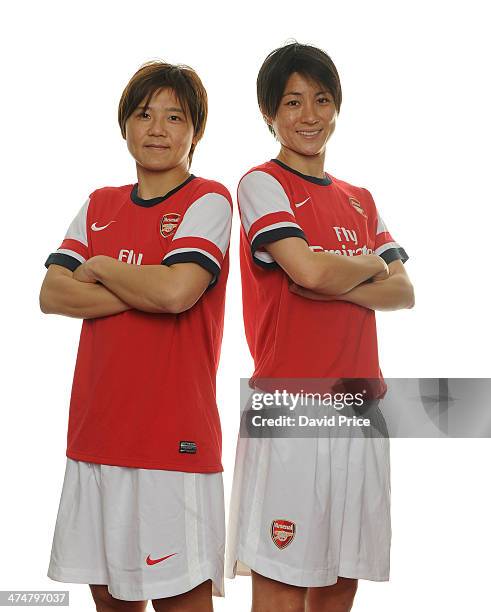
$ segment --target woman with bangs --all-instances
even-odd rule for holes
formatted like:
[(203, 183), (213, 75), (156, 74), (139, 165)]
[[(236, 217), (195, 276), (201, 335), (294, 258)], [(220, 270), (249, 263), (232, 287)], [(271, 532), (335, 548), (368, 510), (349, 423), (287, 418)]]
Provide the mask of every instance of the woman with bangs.
[(223, 324), (232, 207), (229, 191), (218, 182), (193, 175), (190, 170), (194, 149), (204, 133), (207, 116), (207, 95), (199, 76), (189, 67), (156, 61), (143, 65), (129, 81), (121, 97), (118, 116), (121, 133), (136, 164), (137, 183), (93, 190), (71, 223), (59, 248), (48, 257), (40, 297), (41, 311), (83, 319), (70, 403), (66, 469), (47, 576), (57, 581), (89, 584), (97, 610), (144, 610), (150, 598), (155, 610), (212, 610), (212, 592), (223, 596), (224, 519), (220, 427), (215, 394), (215, 381)]
[[(239, 182), (238, 201), (242, 227), (240, 249), (245, 331), (255, 368), (249, 385), (256, 391), (347, 391), (369, 388), (375, 418), (379, 414), (376, 405), (386, 389), (378, 362), (375, 311), (412, 308), (415, 294), (403, 265), (407, 259), (406, 251), (392, 238), (368, 190), (338, 179), (325, 171), (326, 146), (335, 129), (342, 98), (339, 75), (330, 57), (322, 49), (294, 42), (270, 52), (258, 73), (257, 90), (259, 109), (269, 129), (281, 145), (277, 157), (250, 169)], [(390, 517), (389, 442), (377, 420), (372, 418), (370, 436), (318, 428), (312, 437), (288, 436), (239, 437), (229, 524), (227, 576), (252, 573), (253, 612), (288, 610), (292, 612), (348, 612), (352, 606), (358, 579), (381, 581), (389, 579)], [(243, 422), (251, 424), (247, 410)]]

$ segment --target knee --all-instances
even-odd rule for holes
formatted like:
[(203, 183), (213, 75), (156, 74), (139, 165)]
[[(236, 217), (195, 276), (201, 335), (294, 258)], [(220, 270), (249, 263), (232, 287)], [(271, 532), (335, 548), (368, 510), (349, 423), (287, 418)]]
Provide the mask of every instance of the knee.
[(340, 593), (346, 594), (346, 596), (350, 596), (354, 597), (356, 593), (358, 585), (358, 580), (349, 578), (338, 577), (337, 586), (338, 584)]
[(277, 612), (279, 609), (282, 612), (305, 612), (305, 599), (307, 591), (306, 587), (300, 587), (286, 584), (261, 575), (253, 571), (252, 574), (252, 600), (253, 598), (252, 612)]
[(113, 596), (109, 593), (107, 585), (90, 585), (91, 592), (98, 612), (103, 612), (115, 609), (114, 606), (114, 600)]
[(307, 612), (314, 612), (325, 611), (334, 612), (348, 612), (352, 609), (353, 603), (357, 588), (358, 582), (356, 579), (351, 579), (339, 577), (337, 581), (334, 585), (323, 587), (316, 587), (308, 589), (307, 604)]
[(152, 600), (152, 605), (155, 612), (182, 612), (198, 610), (201, 612), (213, 612), (212, 597), (212, 581), (209, 579), (191, 590), (181, 594)]
[(253, 602), (252, 612), (278, 612), (279, 609), (282, 612), (305, 612), (305, 605), (304, 601), (292, 600), (292, 598), (287, 596), (283, 597), (279, 596), (269, 600), (268, 602)]
[(263, 606), (252, 606), (252, 612), (278, 612), (279, 609), (282, 612), (305, 612), (305, 607), (306, 606), (288, 602), (284, 604), (278, 602), (274, 602), (269, 605)]
[(305, 612), (305, 603), (303, 602), (290, 602), (290, 604), (289, 605), (286, 601), (284, 607), (276, 608), (275, 607), (274, 612), (277, 612), (278, 609), (283, 610), (290, 612)]
[[(176, 597), (171, 597), (169, 598), (160, 598), (151, 600), (152, 607), (155, 612), (166, 612), (171, 611), (176, 609), (172, 606), (176, 606)], [(184, 606), (181, 606), (183, 610), (188, 609)]]
[(340, 612), (349, 612), (352, 608), (352, 607), (357, 589), (358, 583), (357, 579), (348, 579), (339, 577), (336, 586), (336, 596), (335, 598), (337, 607), (332, 609), (337, 612), (338, 608)]
[(117, 612), (121, 611), (130, 612), (144, 612), (146, 608), (146, 601), (128, 601), (115, 598), (109, 593), (107, 585), (90, 585), (91, 592), (95, 603), (97, 612)]

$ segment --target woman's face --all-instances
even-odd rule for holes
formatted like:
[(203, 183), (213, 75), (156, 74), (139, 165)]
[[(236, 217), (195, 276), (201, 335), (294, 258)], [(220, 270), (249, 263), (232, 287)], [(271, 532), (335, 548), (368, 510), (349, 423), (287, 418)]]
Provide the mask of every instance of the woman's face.
[(150, 101), (149, 106), (145, 109), (142, 103), (127, 120), (126, 127), (126, 139), (128, 149), (140, 167), (153, 171), (166, 171), (181, 165), (187, 168), (187, 160), (191, 146), (194, 142), (194, 133), (193, 126), (189, 118), (189, 112), (186, 113), (173, 90), (169, 88), (162, 88), (155, 93)]
[(272, 126), (281, 145), (301, 155), (314, 156), (324, 153), (327, 141), (334, 131), (336, 122), (337, 114), (332, 94), (321, 85), (297, 73), (292, 73), (287, 82), (275, 119), (265, 118)]

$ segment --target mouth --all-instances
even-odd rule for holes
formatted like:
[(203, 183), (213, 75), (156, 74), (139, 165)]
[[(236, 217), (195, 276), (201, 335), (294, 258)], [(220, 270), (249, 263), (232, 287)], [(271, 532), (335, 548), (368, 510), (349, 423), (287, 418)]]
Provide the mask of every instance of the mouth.
[(319, 135), (322, 131), (322, 129), (318, 129), (314, 130), (298, 130), (297, 133), (298, 134), (305, 138), (309, 139), (313, 139)]
[(145, 148), (148, 148), (156, 150), (165, 150), (170, 148), (170, 147), (162, 145), (155, 145), (149, 144), (151, 145), (145, 145)]

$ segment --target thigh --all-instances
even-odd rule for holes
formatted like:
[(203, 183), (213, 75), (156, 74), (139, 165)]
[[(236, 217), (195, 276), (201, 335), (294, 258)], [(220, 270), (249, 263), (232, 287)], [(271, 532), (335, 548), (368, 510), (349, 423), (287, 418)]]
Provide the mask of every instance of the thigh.
[(48, 576), (56, 581), (104, 585), (109, 584), (104, 543), (104, 525), (100, 490), (99, 465), (67, 458), (63, 486), (55, 528), (48, 572)]
[(247, 567), (276, 581), (301, 587), (332, 585), (339, 574), (340, 548), (346, 504), (347, 468), (349, 461), (349, 439), (248, 439), (242, 462), (242, 475), (231, 502), (227, 575), (233, 575), (235, 563), (240, 574)]
[(143, 469), (122, 468), (114, 471), (111, 466), (102, 466), (105, 525), (105, 541), (109, 578), (109, 591), (116, 597), (129, 600), (149, 600), (169, 598), (186, 593), (211, 578), (218, 592), (222, 592), (224, 539), (223, 490), (221, 473), (209, 474)]
[(306, 612), (349, 612), (352, 608), (354, 598), (357, 588), (358, 580), (349, 578), (338, 577), (337, 583), (324, 587), (312, 587), (308, 588), (306, 598)]
[[(335, 584), (338, 576), (380, 581), (388, 580), (391, 536), (390, 517), (390, 483), (389, 440), (384, 438), (333, 438), (303, 439), (239, 439), (229, 520), (227, 576), (246, 573), (249, 568), (274, 580), (305, 587), (322, 587)], [(290, 530), (281, 529), (282, 524)]]
[(252, 571), (252, 612), (275, 612), (279, 610), (283, 612), (303, 612), (305, 608), (305, 598), (307, 589), (304, 587), (299, 587), (283, 583), (266, 577), (256, 572)]
[(147, 602), (146, 600), (140, 601), (126, 601), (115, 598), (109, 593), (107, 585), (89, 585), (91, 590), (94, 601), (98, 612), (120, 611), (133, 612), (143, 612), (146, 610)]
[(212, 584), (211, 580), (207, 580), (193, 589), (185, 593), (167, 598), (153, 599), (152, 602), (153, 607), (156, 612), (213, 612), (212, 595)]

